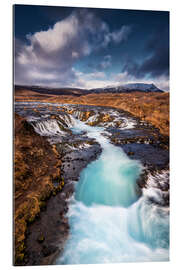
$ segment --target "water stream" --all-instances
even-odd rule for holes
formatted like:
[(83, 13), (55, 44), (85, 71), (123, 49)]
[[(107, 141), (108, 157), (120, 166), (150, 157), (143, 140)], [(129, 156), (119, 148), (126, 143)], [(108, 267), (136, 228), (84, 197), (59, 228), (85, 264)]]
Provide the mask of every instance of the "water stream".
[(142, 165), (139, 161), (131, 160), (123, 151), (120, 147), (113, 146), (104, 135), (104, 127), (91, 127), (78, 120), (76, 120), (72, 131), (77, 134), (86, 131), (88, 137), (93, 138), (100, 144), (103, 150), (101, 155), (97, 160), (92, 162), (81, 172), (79, 180), (75, 188), (75, 193), (71, 200), (68, 215), (70, 226), (70, 235), (65, 247), (63, 254), (57, 259), (56, 264), (81, 264), (104, 263), (134, 262), (143, 261), (167, 261), (169, 258), (169, 214), (168, 209), (152, 202), (151, 198), (158, 195), (156, 191), (153, 187), (140, 190), (137, 186), (137, 181), (143, 169)]

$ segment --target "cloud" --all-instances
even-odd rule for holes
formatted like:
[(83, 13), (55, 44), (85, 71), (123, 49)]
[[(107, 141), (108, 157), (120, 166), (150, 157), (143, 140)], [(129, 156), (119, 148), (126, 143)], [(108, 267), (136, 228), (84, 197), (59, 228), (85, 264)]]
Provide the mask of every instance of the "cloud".
[(155, 34), (149, 41), (146, 46), (147, 50), (151, 53), (151, 56), (145, 60), (140, 69), (141, 74), (142, 73), (149, 73), (153, 76), (155, 77), (163, 75), (168, 76), (169, 74), (169, 29), (167, 28), (160, 31), (155, 33)]
[[(27, 44), (23, 43), (17, 39), (15, 39), (15, 84), (36, 85), (49, 85), (66, 86), (74, 84), (76, 79), (77, 78), (73, 68), (74, 63), (80, 59), (87, 56), (100, 49), (108, 46), (111, 42), (118, 43), (118, 44), (126, 40), (130, 32), (130, 27), (126, 26), (123, 26), (118, 30), (111, 32), (107, 23), (101, 20), (91, 12), (86, 9), (76, 9), (72, 14), (57, 23), (46, 31), (37, 32), (26, 36)], [(111, 57), (107, 54), (104, 58), (100, 66), (105, 69), (111, 65)]]
[(77, 87), (87, 89), (89, 89), (103, 87), (107, 86), (109, 83), (109, 82), (108, 78), (107, 78), (105, 73), (100, 71), (87, 73), (81, 72), (78, 71), (74, 69), (74, 73), (76, 77), (76, 78), (75, 82), (71, 85), (73, 87)]
[(75, 60), (90, 53), (90, 48), (88, 43), (83, 35), (85, 35), (84, 30), (79, 24), (78, 18), (76, 14), (72, 14), (67, 18), (62, 21), (56, 23), (53, 27), (46, 31), (37, 32), (32, 35), (28, 35), (27, 38), (29, 45), (23, 45), (21, 49), (18, 54), (16, 52), (15, 67), (15, 79), (17, 83), (34, 84), (45, 84), (50, 82), (50, 76), (52, 79), (52, 83), (55, 80), (60, 83), (64, 81), (73, 81), (74, 77), (72, 69), (72, 65)]
[(148, 40), (146, 44), (145, 49), (147, 56), (141, 63), (139, 63), (131, 59), (127, 59), (122, 71), (126, 71), (137, 78), (151, 77), (155, 78), (161, 76), (169, 76), (169, 30), (170, 29), (166, 28), (164, 29), (158, 29), (158, 31)]
[(119, 43), (127, 40), (128, 37), (132, 30), (133, 29), (129, 26), (123, 25), (125, 26), (122, 26), (120, 30), (110, 33), (110, 35), (112, 39), (115, 43)]
[(109, 68), (112, 64), (112, 59), (111, 55), (106, 55), (106, 57), (105, 55), (102, 61), (102, 63), (101, 61), (97, 67), (99, 69), (105, 69)]

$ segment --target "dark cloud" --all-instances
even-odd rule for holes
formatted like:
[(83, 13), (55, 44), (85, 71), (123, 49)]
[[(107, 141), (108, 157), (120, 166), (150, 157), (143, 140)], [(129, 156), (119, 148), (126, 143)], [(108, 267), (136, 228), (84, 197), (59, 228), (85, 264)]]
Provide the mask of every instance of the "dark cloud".
[(165, 28), (167, 29), (162, 29), (156, 32), (148, 41), (145, 46), (145, 50), (147, 54), (147, 57), (143, 60), (141, 64), (139, 64), (135, 61), (130, 59), (127, 59), (126, 63), (124, 66), (123, 71), (127, 71), (129, 74), (133, 75), (137, 78), (142, 78), (146, 76), (156, 77), (163, 76), (169, 76), (169, 29)]
[(150, 53), (152, 53), (151, 57), (150, 57), (142, 64), (140, 72), (149, 73), (154, 77), (162, 75), (169, 75), (169, 30), (167, 27), (166, 29), (160, 30), (150, 39), (146, 46)]

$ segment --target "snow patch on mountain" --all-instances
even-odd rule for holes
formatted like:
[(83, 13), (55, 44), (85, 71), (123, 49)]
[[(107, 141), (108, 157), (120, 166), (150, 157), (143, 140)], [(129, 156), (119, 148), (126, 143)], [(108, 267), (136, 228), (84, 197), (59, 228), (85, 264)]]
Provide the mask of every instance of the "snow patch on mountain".
[(90, 91), (95, 92), (128, 92), (135, 91), (152, 92), (164, 92), (161, 90), (152, 83), (153, 84), (141, 83), (127, 83), (129, 84), (117, 85), (113, 85), (102, 88), (93, 89)]

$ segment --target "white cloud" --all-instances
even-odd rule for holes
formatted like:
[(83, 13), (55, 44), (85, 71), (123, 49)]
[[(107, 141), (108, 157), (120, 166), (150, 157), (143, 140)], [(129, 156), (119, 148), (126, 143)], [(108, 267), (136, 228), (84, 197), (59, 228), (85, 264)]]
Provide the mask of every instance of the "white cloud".
[[(66, 18), (58, 22), (52, 27), (45, 31), (42, 31), (27, 35), (28, 45), (20, 43), (17, 39), (15, 43), (17, 49), (15, 53), (15, 84), (33, 85), (56, 85), (58, 87), (74, 84), (77, 77), (72, 67), (77, 60), (89, 55), (94, 51), (106, 46), (111, 42), (119, 43), (125, 40), (128, 34), (129, 28), (124, 26), (119, 30), (115, 32), (110, 32), (108, 25), (96, 17), (93, 13), (87, 10), (79, 9)], [(111, 56), (107, 55), (101, 64), (104, 69), (111, 65)]]
[(119, 43), (123, 41), (126, 41), (131, 31), (131, 27), (129, 26), (124, 25), (121, 29), (112, 33), (111, 32), (112, 39), (115, 43)]
[(170, 89), (169, 82), (169, 78), (168, 78), (165, 76), (160, 76), (160, 77), (155, 79), (154, 81), (154, 85), (155, 83), (156, 85), (159, 89), (161, 89), (165, 91), (169, 91)]
[(131, 32), (132, 28), (131, 27), (127, 25), (123, 25), (121, 28), (115, 31), (111, 32), (108, 31), (106, 34), (104, 38), (104, 42), (103, 42), (102, 46), (107, 47), (110, 42), (114, 42), (114, 43), (118, 44), (122, 42), (127, 40), (128, 37)]
[(62, 21), (56, 23), (53, 27), (46, 31), (43, 31), (37, 32), (33, 35), (30, 35), (26, 37), (32, 42), (30, 43), (40, 45), (42, 50), (48, 54), (51, 54), (60, 50), (63, 50), (67, 43), (72, 41), (74, 38), (75, 40), (79, 29), (79, 23), (77, 17), (73, 14), (67, 18)]
[(105, 56), (104, 56), (103, 60), (99, 65), (99, 66), (101, 69), (105, 69), (111, 66), (112, 64), (112, 59), (111, 55), (107, 55)]

